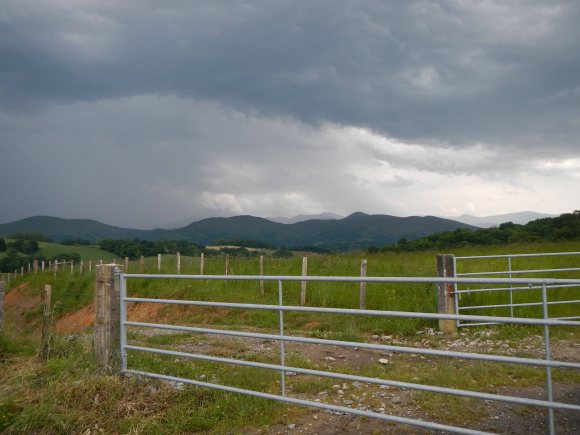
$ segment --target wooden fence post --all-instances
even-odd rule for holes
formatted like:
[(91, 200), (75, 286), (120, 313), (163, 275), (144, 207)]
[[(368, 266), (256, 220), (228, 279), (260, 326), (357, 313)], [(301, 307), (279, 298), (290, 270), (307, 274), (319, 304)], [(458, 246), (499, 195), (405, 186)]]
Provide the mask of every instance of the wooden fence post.
[(55, 260), (53, 266), (53, 279), (55, 282), (57, 278), (58, 262), (59, 261)]
[(129, 269), (129, 257), (125, 257), (125, 273), (127, 273)]
[[(362, 281), (360, 283), (360, 309), (365, 311), (366, 307), (366, 282)], [(367, 260), (362, 258), (361, 263), (361, 277), (366, 277), (367, 275)]]
[(41, 266), (41, 270), (44, 275), (45, 269), (45, 261), (42, 261)]
[[(261, 279), (259, 284), (260, 288), (260, 291), (263, 296), (265, 294), (264, 287), (264, 281), (262, 280)], [(263, 256), (260, 256), (260, 276), (263, 276)]]
[[(307, 282), (305, 281), (301, 281), (301, 306), (304, 306), (306, 302), (306, 288)], [(303, 257), (302, 268), (302, 276), (307, 276), (307, 257)]]
[(24, 266), (22, 266), (21, 269), (21, 277), (25, 276), (24, 275)]
[(51, 305), (51, 285), (45, 285), (44, 304), (43, 308), (42, 325), (41, 345), (40, 356), (40, 360), (46, 361), (48, 357), (49, 348), (49, 344), (51, 329), (51, 315), (50, 311)]
[(225, 275), (227, 276), (229, 273), (229, 254), (226, 254), (225, 259)]
[(144, 257), (145, 256), (141, 255), (140, 262), (140, 273), (143, 273), (144, 271), (144, 264), (145, 262)]
[(28, 263), (28, 273), (32, 272), (31, 271), (31, 265), (32, 264)]
[(94, 334), (95, 360), (96, 365), (102, 370), (107, 370), (111, 368), (117, 369), (121, 366), (119, 365), (120, 347), (120, 280), (115, 278), (115, 269), (118, 268), (123, 273), (123, 265), (108, 264), (106, 265), (99, 265), (96, 267), (95, 282), (95, 301), (96, 309), (94, 325), (95, 325)]
[(100, 265), (103, 265), (103, 260), (100, 260)]
[(73, 274), (74, 270), (74, 262), (75, 261), (71, 260), (70, 269), (71, 274)]
[(201, 253), (200, 260), (200, 275), (203, 275), (204, 273), (204, 253)]
[(80, 273), (81, 275), (83, 271), (83, 267), (84, 263), (82, 259), (80, 262)]
[[(456, 314), (454, 288), (454, 284), (450, 283), (440, 283), (438, 286), (438, 314)], [(437, 267), (438, 277), (454, 277), (453, 255), (449, 255), (437, 255)], [(457, 324), (455, 320), (447, 320), (439, 319), (439, 329), (446, 334), (457, 334)]]
[(34, 260), (33, 263), (33, 270), (35, 275), (38, 274), (38, 260)]
[(181, 253), (177, 252), (177, 274), (180, 274), (181, 264), (180, 258), (180, 254)]
[(158, 266), (157, 268), (159, 273), (161, 270), (161, 254), (158, 254)]
[(4, 314), (4, 310), (5, 290), (6, 282), (4, 281), (0, 281), (0, 331), (2, 331), (3, 327)]
[(89, 272), (93, 271), (92, 270), (92, 261), (89, 261)]

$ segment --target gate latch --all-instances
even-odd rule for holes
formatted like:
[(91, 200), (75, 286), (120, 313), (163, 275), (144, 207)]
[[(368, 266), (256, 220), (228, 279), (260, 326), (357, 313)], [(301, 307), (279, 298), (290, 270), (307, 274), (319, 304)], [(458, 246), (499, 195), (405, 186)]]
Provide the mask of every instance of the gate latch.
[(454, 285), (449, 285), (448, 283), (447, 288), (448, 296), (451, 297), (455, 294), (454, 289)]

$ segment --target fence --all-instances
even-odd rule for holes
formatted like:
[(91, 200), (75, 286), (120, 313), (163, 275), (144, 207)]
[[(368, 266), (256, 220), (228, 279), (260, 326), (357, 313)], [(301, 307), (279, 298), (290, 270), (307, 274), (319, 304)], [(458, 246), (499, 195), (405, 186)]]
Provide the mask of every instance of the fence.
[[(547, 408), (549, 415), (550, 434), (554, 433), (554, 409), (580, 411), (580, 406), (553, 401), (551, 367), (580, 368), (580, 363), (555, 361), (550, 358), (549, 326), (580, 326), (580, 322), (547, 318), (547, 285), (580, 285), (580, 280), (531, 279), (455, 278), (363, 277), (223, 276), (124, 274), (117, 270), (116, 275), (120, 293), (120, 368), (122, 373), (144, 376), (269, 399), (399, 423), (463, 434), (489, 434), (481, 431), (346, 407), (288, 397), (285, 381), (286, 374), (290, 372), (423, 391)], [(292, 342), (360, 348), (402, 353), (546, 367), (547, 400), (539, 400), (426, 385), (302, 368), (285, 364), (284, 342)], [(491, 322), (504, 324), (543, 325), (544, 331), (545, 359), (537, 359), (439, 350), (322, 339), (284, 335), (284, 316), (286, 312), (325, 313), (364, 316), (378, 316), (386, 318), (402, 317), (451, 321)], [(457, 284), (490, 284), (539, 285), (542, 289), (543, 319), (479, 316), (410, 312), (312, 307), (285, 305), (283, 298), (283, 283), (298, 281), (315, 282), (383, 283), (437, 283), (442, 291)], [(280, 342), (280, 364), (272, 364), (186, 352), (180, 352), (128, 344), (127, 327), (157, 328), (169, 330), (274, 340)], [(187, 306), (227, 308), (250, 310), (274, 310), (279, 312), (279, 333), (274, 335), (231, 330), (223, 330), (129, 321), (127, 317), (127, 303), (168, 304)], [(154, 279), (219, 280), (254, 281), (261, 280), (278, 282), (278, 305), (273, 305), (127, 297), (127, 281), (141, 278)], [(281, 375), (281, 394), (267, 393), (141, 370), (128, 367), (129, 351), (161, 355), (279, 371)]]
[[(576, 272), (580, 272), (580, 267), (567, 267), (524, 269), (518, 268), (513, 270), (513, 261), (522, 258), (528, 259), (533, 258), (544, 263), (548, 260), (563, 257), (575, 257), (570, 259), (573, 265), (577, 265), (580, 258), (580, 252), (570, 252), (566, 253), (551, 253), (483, 256), (453, 257), (453, 275), (457, 277), (480, 276), (507, 275), (511, 278), (515, 276), (531, 275), (542, 276), (548, 273), (554, 276)], [(541, 286), (532, 286), (515, 287), (511, 284), (507, 287), (492, 287), (459, 289), (455, 284), (454, 292), (456, 313), (467, 310), (484, 310), (509, 308), (509, 316), (514, 318), (514, 309), (521, 309), (525, 307), (543, 307), (543, 302), (539, 302)], [(571, 297), (570, 292), (563, 294), (563, 289), (571, 289), (578, 288), (578, 284), (554, 284), (545, 286), (547, 290), (556, 289), (553, 296), (554, 300), (546, 302), (547, 307), (579, 304), (580, 300), (566, 300), (565, 297)], [(464, 262), (468, 260), (486, 260), (488, 267), (498, 267), (498, 261), (507, 261), (507, 270), (490, 270), (458, 273), (457, 262)], [(462, 298), (466, 304), (473, 296), (483, 293), (499, 295), (506, 292), (509, 296), (509, 301), (499, 299), (500, 303), (476, 305), (468, 304), (461, 306)], [(497, 322), (486, 322), (479, 324), (475, 323), (467, 324), (457, 321), (457, 327), (468, 326), (490, 325)], [(580, 319), (580, 316), (553, 317), (563, 319)], [(514, 300), (514, 294), (521, 299), (520, 303)], [(525, 301), (524, 297), (532, 300), (531, 302)], [(521, 312), (520, 317), (527, 313)], [(561, 297), (557, 296), (559, 291)]]

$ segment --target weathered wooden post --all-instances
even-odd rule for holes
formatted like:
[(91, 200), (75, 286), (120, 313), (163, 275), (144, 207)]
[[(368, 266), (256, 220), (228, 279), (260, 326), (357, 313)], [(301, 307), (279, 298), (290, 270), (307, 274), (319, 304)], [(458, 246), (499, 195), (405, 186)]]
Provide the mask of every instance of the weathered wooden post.
[[(454, 287), (454, 283), (440, 283), (438, 286), (438, 314), (456, 314)], [(437, 255), (437, 267), (438, 277), (449, 277), (454, 278), (453, 255), (444, 254), (446, 255)], [(457, 334), (457, 324), (455, 320), (449, 320), (439, 319), (439, 329), (446, 334)]]
[(4, 281), (0, 281), (0, 331), (2, 331), (3, 327), (4, 314), (4, 310), (5, 290), (6, 282)]
[(103, 265), (103, 260), (100, 260), (100, 265)]
[(45, 261), (42, 261), (41, 266), (41, 270), (44, 275), (45, 269)]
[(144, 268), (145, 262), (144, 257), (145, 256), (141, 255), (140, 262), (140, 273), (143, 273), (144, 272)]
[(201, 253), (200, 260), (200, 275), (203, 275), (204, 273), (204, 253)]
[[(259, 284), (260, 288), (260, 291), (263, 296), (265, 294), (264, 285), (264, 281), (262, 280), (261, 279)], [(263, 276), (263, 256), (260, 256), (260, 276)]]
[(180, 256), (180, 252), (177, 252), (177, 274), (180, 274), (181, 265)]
[[(306, 292), (307, 282), (305, 281), (301, 281), (301, 306), (304, 306), (306, 302)], [(303, 257), (302, 268), (302, 276), (307, 276), (307, 257)]]
[(21, 277), (25, 276), (24, 275), (24, 266), (22, 266), (21, 269)]
[(72, 275), (74, 271), (74, 262), (72, 259), (70, 265), (70, 271)]
[[(360, 309), (365, 311), (366, 307), (366, 282), (362, 281), (360, 283)], [(367, 275), (367, 260), (362, 258), (361, 263), (361, 277), (366, 277)]]
[(80, 262), (80, 266), (79, 271), (81, 275), (83, 271), (83, 266), (84, 264), (82, 259)]
[(55, 282), (57, 278), (58, 262), (59, 261), (55, 260), (53, 266), (53, 279)]
[(158, 266), (157, 268), (159, 273), (161, 270), (161, 254), (158, 254)]
[(49, 344), (51, 328), (51, 314), (50, 310), (51, 306), (51, 285), (45, 285), (44, 304), (43, 308), (42, 325), (41, 345), (40, 356), (39, 354), (41, 360), (46, 361), (48, 357), (49, 349)]
[(92, 261), (89, 261), (89, 272), (92, 271)]
[(129, 257), (125, 257), (125, 273), (128, 273), (129, 267)]
[(33, 270), (35, 275), (38, 274), (38, 260), (34, 260), (33, 263)]
[(120, 367), (119, 361), (120, 351), (120, 280), (115, 275), (115, 270), (117, 267), (121, 273), (124, 266), (115, 264), (96, 265), (95, 284), (95, 301), (96, 309), (94, 325), (95, 325), (94, 335), (95, 357), (95, 363), (101, 370), (116, 369)]
[(229, 273), (229, 254), (226, 254), (225, 259), (225, 275), (227, 276)]
[(32, 264), (28, 263), (28, 273), (32, 272), (31, 271), (31, 265)]

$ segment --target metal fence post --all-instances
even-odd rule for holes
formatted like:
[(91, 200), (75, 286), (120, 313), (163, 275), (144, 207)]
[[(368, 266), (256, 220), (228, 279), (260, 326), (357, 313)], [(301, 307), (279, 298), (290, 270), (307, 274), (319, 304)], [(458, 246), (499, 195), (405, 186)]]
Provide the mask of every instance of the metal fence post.
[[(306, 281), (301, 281), (301, 298), (300, 302), (301, 306), (305, 306), (306, 300), (306, 289), (307, 285)], [(303, 257), (302, 266), (302, 276), (307, 276), (307, 263), (308, 257)]]
[[(438, 314), (456, 314), (455, 293), (455, 285), (448, 283), (440, 283), (438, 286)], [(454, 277), (453, 255), (437, 255), (437, 267), (438, 277)], [(439, 329), (446, 334), (457, 334), (457, 324), (455, 320), (449, 320), (439, 319)]]
[[(285, 359), (284, 342), (283, 335), (284, 337), (283, 318), (283, 311), (281, 308), (279, 311), (280, 341), (281, 365), (283, 367), (285, 367)], [(285, 371), (281, 369), (281, 395), (285, 398)], [(278, 287), (279, 289), (279, 303), (280, 309), (283, 305), (282, 290), (282, 281), (280, 280), (278, 281), (279, 285)]]
[[(546, 361), (550, 361), (550, 347), (549, 326), (544, 324), (545, 355)], [(552, 380), (551, 371), (551, 367), (547, 365), (546, 369), (548, 397), (548, 402), (553, 402)], [(542, 292), (543, 312), (543, 316), (544, 320), (548, 320), (548, 316), (547, 293), (546, 284), (542, 284)], [(550, 435), (554, 435), (555, 431), (554, 424), (554, 415), (553, 408), (549, 408), (549, 425)]]

